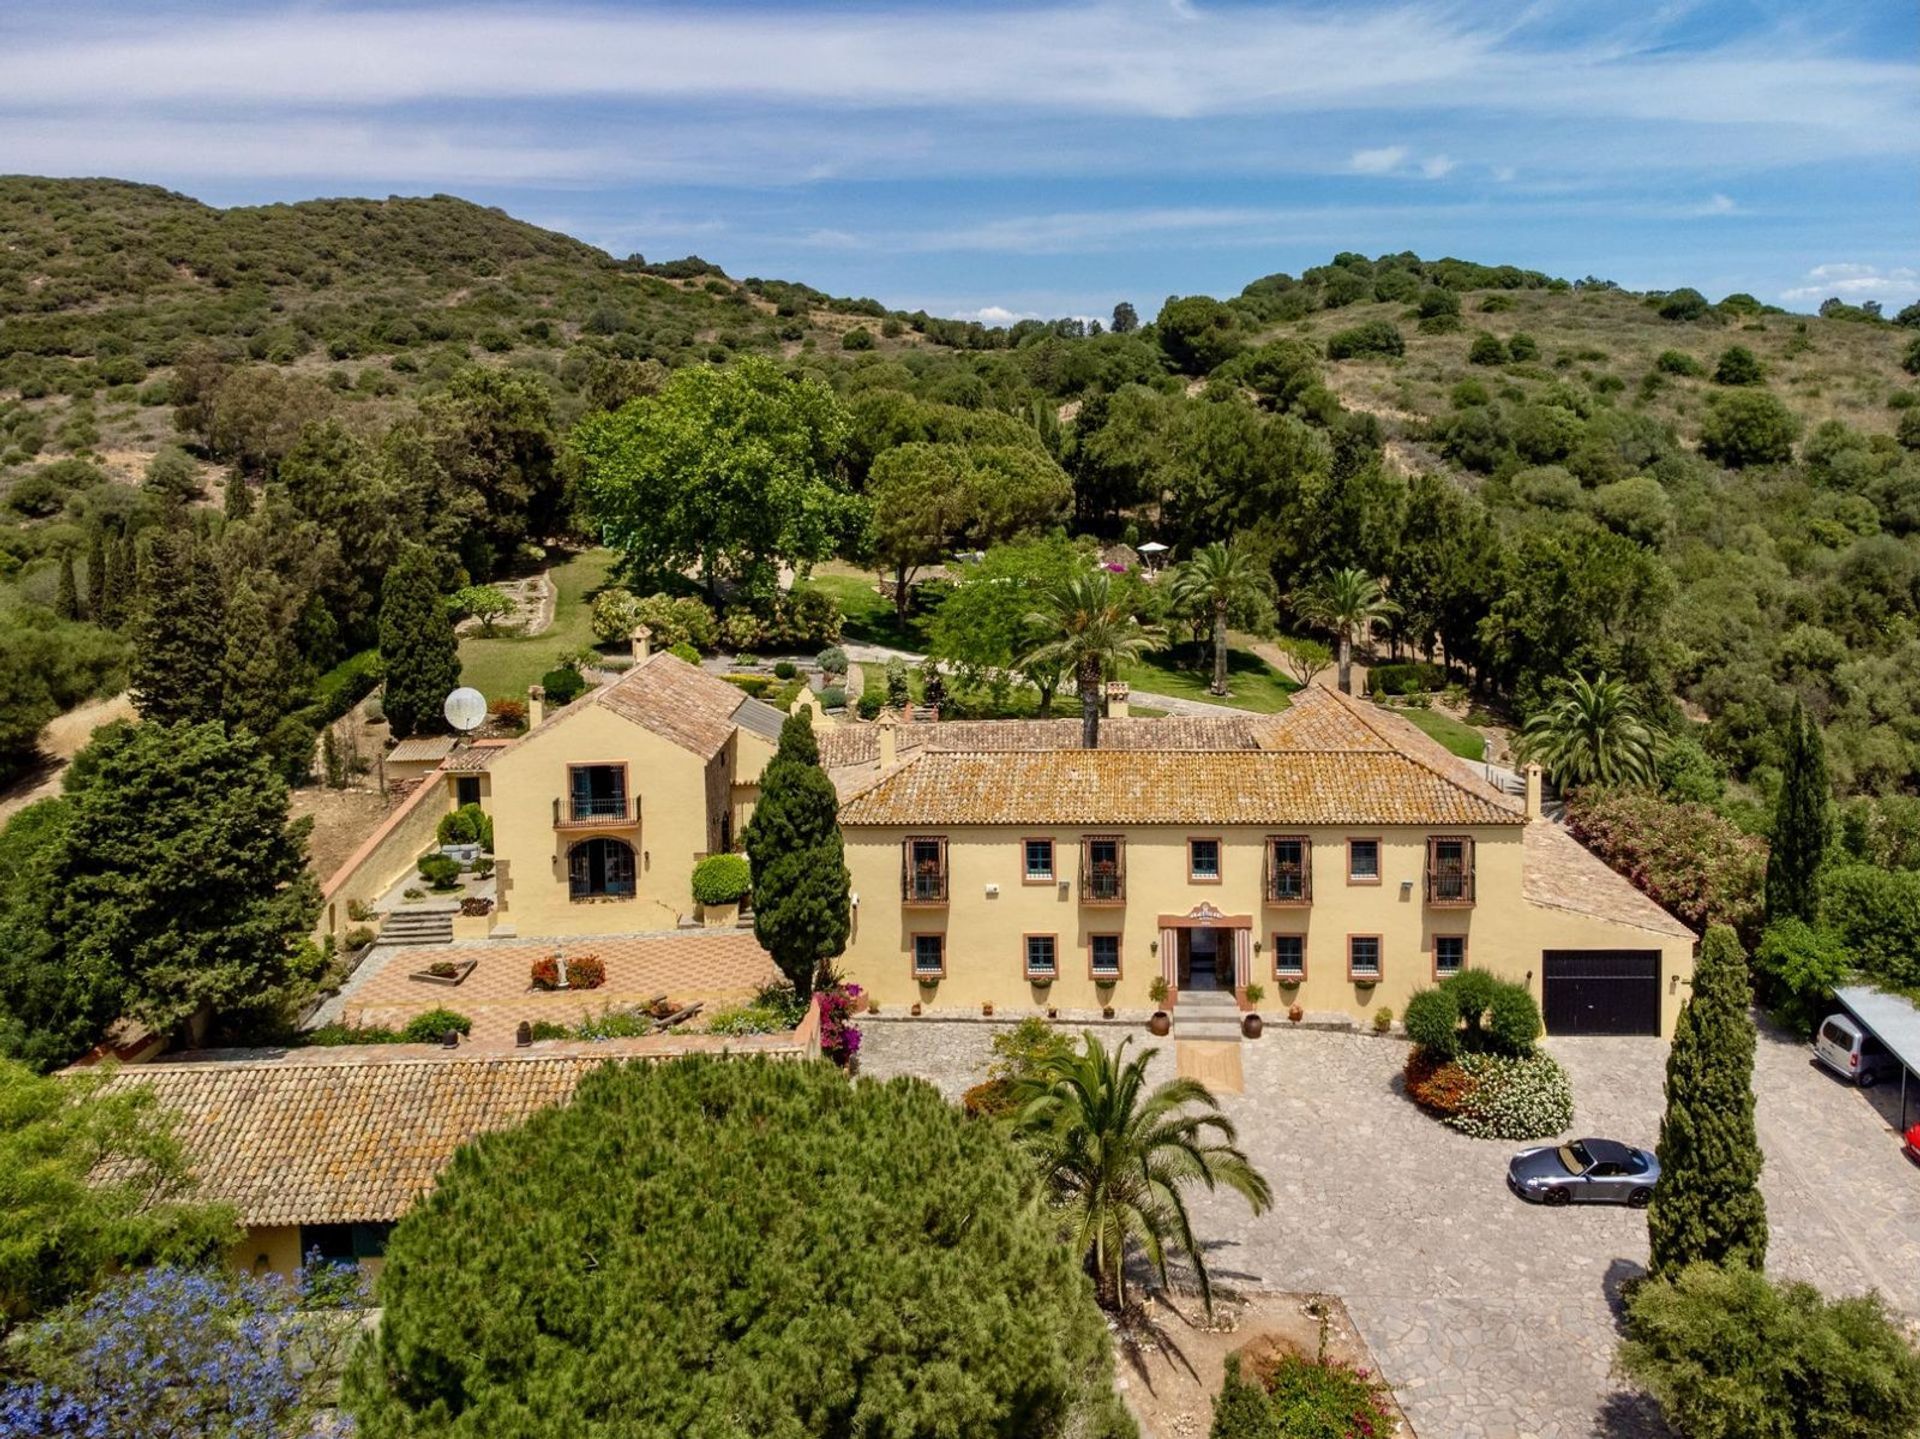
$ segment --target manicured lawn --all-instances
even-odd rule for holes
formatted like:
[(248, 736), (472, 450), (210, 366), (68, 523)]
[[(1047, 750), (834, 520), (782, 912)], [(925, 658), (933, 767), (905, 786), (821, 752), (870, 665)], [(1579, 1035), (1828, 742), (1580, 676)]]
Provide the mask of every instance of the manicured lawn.
[(1433, 709), (1391, 707), (1394, 713), (1404, 718), (1442, 744), (1455, 755), (1474, 761), (1481, 761), (1483, 754), (1483, 737), (1480, 731), (1441, 711)]
[(1228, 659), (1228, 696), (1213, 696), (1208, 689), (1211, 673), (1211, 649), (1202, 656), (1192, 645), (1181, 645), (1143, 655), (1140, 660), (1124, 668), (1120, 676), (1137, 690), (1269, 714), (1285, 709), (1298, 685), (1265, 661), (1245, 649), (1231, 648)]
[(835, 564), (819, 566), (807, 580), (796, 584), (795, 591), (813, 590), (830, 596), (840, 605), (844, 618), (843, 641), (883, 646), (919, 653), (926, 651), (926, 639), (920, 628), (925, 614), (914, 614), (904, 630), (897, 625), (892, 603), (874, 589), (874, 576), (856, 571), (849, 566)]
[(549, 571), (557, 592), (554, 624), (537, 636), (467, 637), (461, 641), (462, 683), (479, 689), (490, 698), (525, 698), (527, 689), (557, 664), (560, 656), (595, 645), (588, 609), (593, 593), (605, 584), (616, 555), (609, 549), (595, 549), (582, 552)]

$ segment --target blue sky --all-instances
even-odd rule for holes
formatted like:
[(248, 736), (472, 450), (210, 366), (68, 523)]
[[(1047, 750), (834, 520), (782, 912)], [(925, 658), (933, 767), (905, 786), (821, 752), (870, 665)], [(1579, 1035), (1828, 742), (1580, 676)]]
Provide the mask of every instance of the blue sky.
[(1449, 254), (1656, 289), (1691, 283), (1715, 298), (1735, 289), (1804, 310), (1831, 294), (1901, 305), (1920, 297), (1920, 10), (1906, 0), (1730, 0), (1726, 3), (1221, 3), (1217, 0), (1038, 0), (1017, 4), (349, 4), (75, 0), (75, 4), (0, 6), (0, 171), (108, 175), (164, 184), (221, 205), (336, 194), (459, 193), (624, 254), (703, 254), (736, 275), (777, 276), (946, 315), (1103, 314), (1122, 298), (1150, 313), (1170, 293), (1230, 294), (1258, 275), (1321, 263), (1340, 249)]

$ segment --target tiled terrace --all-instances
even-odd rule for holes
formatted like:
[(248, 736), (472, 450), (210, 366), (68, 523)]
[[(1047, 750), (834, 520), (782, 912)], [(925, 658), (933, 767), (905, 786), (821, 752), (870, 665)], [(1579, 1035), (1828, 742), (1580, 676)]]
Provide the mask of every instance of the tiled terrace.
[[(475, 1043), (510, 1042), (520, 1021), (575, 1023), (606, 1010), (635, 1007), (663, 994), (678, 1005), (699, 1001), (712, 1008), (749, 999), (759, 988), (780, 978), (776, 968), (749, 931), (717, 930), (571, 940), (566, 942), (482, 941), (445, 947), (383, 946), (371, 953), (338, 1005), (338, 1017), (348, 1024), (399, 1027), (423, 1012), (446, 1007), (472, 1019)], [(571, 956), (596, 953), (606, 965), (607, 983), (593, 990), (534, 991), (529, 981), (532, 963), (559, 950)], [(438, 960), (478, 960), (477, 967), (456, 987), (408, 978)]]

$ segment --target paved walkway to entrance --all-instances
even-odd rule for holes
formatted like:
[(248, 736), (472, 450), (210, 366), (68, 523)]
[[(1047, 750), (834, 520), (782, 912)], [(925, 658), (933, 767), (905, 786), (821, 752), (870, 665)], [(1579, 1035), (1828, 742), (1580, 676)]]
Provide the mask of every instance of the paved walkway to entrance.
[[(1194, 1195), (1194, 1228), (1215, 1240), (1209, 1258), (1216, 1282), (1273, 1290), (1325, 1290), (1344, 1299), (1422, 1439), (1635, 1439), (1666, 1434), (1656, 1412), (1613, 1380), (1619, 1285), (1645, 1267), (1645, 1214), (1617, 1207), (1550, 1209), (1522, 1204), (1504, 1189), (1504, 1165), (1516, 1145), (1467, 1139), (1423, 1116), (1398, 1092), (1404, 1041), (1280, 1028), (1241, 1046), (1246, 1093), (1221, 1097), (1245, 1148), (1273, 1186), (1275, 1209), (1255, 1220), (1235, 1195)], [(1772, 1227), (1770, 1270), (1841, 1295), (1877, 1285), (1895, 1307), (1920, 1316), (1920, 1172), (1906, 1160), (1871, 1099), (1809, 1067), (1804, 1044), (1763, 1036), (1756, 1068), (1761, 1137), (1769, 1159), (1763, 1181)], [(1573, 1076), (1577, 1130), (1650, 1146), (1657, 1140), (1666, 1047), (1657, 1040), (1570, 1038), (1549, 1044)], [(984, 1070), (991, 1033), (978, 1026), (870, 1025), (861, 1063), (865, 1074), (922, 1073), (955, 1095)], [(1140, 1036), (1161, 1048), (1155, 1078), (1174, 1072), (1169, 1045)]]

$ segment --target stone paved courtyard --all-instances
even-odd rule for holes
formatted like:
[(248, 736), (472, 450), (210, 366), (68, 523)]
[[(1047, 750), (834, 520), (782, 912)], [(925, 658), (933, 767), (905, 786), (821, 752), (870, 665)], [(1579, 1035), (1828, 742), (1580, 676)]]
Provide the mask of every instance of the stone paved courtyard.
[[(1516, 1144), (1465, 1139), (1417, 1112), (1396, 1090), (1404, 1041), (1282, 1029), (1243, 1047), (1246, 1093), (1223, 1101), (1275, 1193), (1275, 1210), (1255, 1220), (1235, 1196), (1198, 1198), (1195, 1228), (1219, 1241), (1209, 1257), (1216, 1279), (1269, 1290), (1325, 1290), (1343, 1297), (1422, 1439), (1617, 1439), (1665, 1434), (1655, 1414), (1608, 1377), (1617, 1340), (1615, 1305), (1620, 1282), (1641, 1272), (1646, 1256), (1645, 1215), (1612, 1206), (1555, 1210), (1521, 1204), (1504, 1187), (1504, 1163)], [(1763, 1034), (1756, 1069), (1775, 1275), (1810, 1279), (1836, 1294), (1878, 1286), (1894, 1306), (1920, 1317), (1920, 1169), (1906, 1161), (1888, 1127), (1895, 1101), (1854, 1091), (1808, 1065), (1805, 1045)], [(1560, 1039), (1549, 1045), (1573, 1075), (1577, 1130), (1651, 1146), (1658, 1136), (1665, 1044), (1649, 1039)], [(867, 1025), (863, 1074), (921, 1073), (955, 1096), (985, 1070), (991, 1026), (899, 1023)], [(1171, 1041), (1162, 1041), (1156, 1077), (1171, 1073)]]

